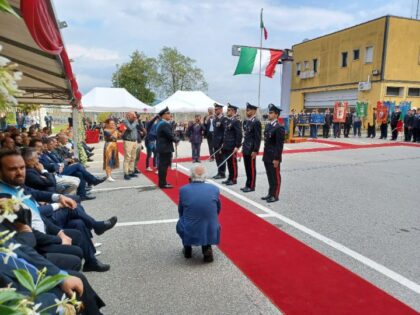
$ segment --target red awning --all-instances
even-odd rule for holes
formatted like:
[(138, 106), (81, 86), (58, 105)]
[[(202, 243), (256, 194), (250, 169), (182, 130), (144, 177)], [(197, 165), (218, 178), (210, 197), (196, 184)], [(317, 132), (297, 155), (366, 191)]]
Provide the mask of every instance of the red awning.
[(42, 50), (50, 54), (59, 56), (62, 62), (66, 77), (69, 80), (73, 96), (73, 102), (76, 106), (80, 104), (81, 96), (76, 79), (75, 79), (69, 59), (56, 21), (50, 0), (20, 0), (20, 6), (21, 14), (33, 39), (39, 47)]

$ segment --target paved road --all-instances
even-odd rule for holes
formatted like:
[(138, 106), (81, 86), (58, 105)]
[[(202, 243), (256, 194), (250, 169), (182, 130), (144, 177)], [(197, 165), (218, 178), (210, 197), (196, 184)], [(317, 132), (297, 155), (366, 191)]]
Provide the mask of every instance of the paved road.
[[(257, 191), (244, 196), (305, 226), (386, 267), (414, 283), (420, 284), (420, 214), (419, 210), (420, 196), (418, 187), (420, 147), (384, 147), (362, 149), (289, 154), (285, 154), (282, 166), (282, 186), (280, 202), (268, 205), (258, 198), (265, 195), (268, 187), (261, 158), (257, 159)], [(118, 227), (98, 239), (103, 242), (101, 260), (112, 263), (112, 270), (105, 274), (88, 274), (91, 280), (108, 303), (105, 314), (193, 314), (198, 312), (208, 314), (275, 314), (279, 312), (242, 273), (218, 250), (214, 264), (202, 265), (198, 252), (194, 261), (186, 262), (181, 255), (179, 241), (174, 231), (175, 222), (155, 224)], [(122, 181), (122, 172), (116, 172), (118, 182), (101, 184), (98, 189), (132, 186), (141, 187), (111, 191), (96, 191), (97, 200), (85, 203), (88, 211), (100, 218), (105, 218), (117, 213), (120, 222), (177, 219), (176, 206), (159, 190), (154, 188), (144, 176), (132, 181)], [(416, 309), (420, 311), (420, 295), (390, 278), (388, 274), (376, 271), (366, 265), (276, 218), (265, 219)], [(287, 144), (286, 149), (328, 148), (335, 145), (307, 142), (298, 144)], [(264, 211), (224, 190), (225, 195), (258, 214)], [(336, 139), (351, 144), (371, 145), (384, 142), (370, 139)], [(182, 143), (178, 149), (179, 158), (190, 155), (189, 143)], [(241, 175), (237, 186), (228, 188), (238, 193), (246, 179)], [(216, 169), (214, 163), (204, 162), (212, 175)], [(92, 163), (90, 169), (95, 172), (101, 172), (99, 163)], [(179, 164), (179, 170), (192, 164), (187, 162)], [(240, 175), (245, 172), (240, 162)], [(203, 146), (203, 155), (207, 154), (206, 146)], [(95, 158), (101, 159), (98, 153)]]

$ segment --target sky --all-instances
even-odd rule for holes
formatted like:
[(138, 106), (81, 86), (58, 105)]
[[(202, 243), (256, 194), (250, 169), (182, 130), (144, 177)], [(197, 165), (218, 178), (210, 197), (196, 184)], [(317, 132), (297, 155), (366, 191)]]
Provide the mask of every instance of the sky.
[[(183, 54), (196, 60), (196, 65), (203, 70), (205, 78), (209, 86), (207, 93), (211, 98), (224, 104), (228, 102), (242, 107), (248, 102), (257, 105), (258, 95), (258, 75), (233, 75), (238, 59), (231, 54), (232, 44), (258, 46), (260, 39), (259, 17), (261, 8), (264, 8), (264, 23), (268, 31), (268, 39), (263, 42), (263, 47), (281, 49), (290, 48), (295, 44), (388, 14), (414, 18), (417, 0), (389, 0), (317, 1), (297, 0), (293, 1), (263, 0), (174, 0), (170, 1), (160, 0), (61, 0), (54, 2), (57, 19), (67, 22), (68, 27), (61, 30), (69, 55), (74, 61), (72, 65), (81, 91), (85, 94), (94, 87), (111, 87), (111, 77), (117, 66), (128, 61), (131, 53), (135, 50), (143, 51), (148, 57), (157, 57), (163, 46), (175, 47)], [(280, 100), (281, 67), (278, 66), (273, 79), (263, 77), (261, 91), (261, 107), (270, 103), (279, 104)]]

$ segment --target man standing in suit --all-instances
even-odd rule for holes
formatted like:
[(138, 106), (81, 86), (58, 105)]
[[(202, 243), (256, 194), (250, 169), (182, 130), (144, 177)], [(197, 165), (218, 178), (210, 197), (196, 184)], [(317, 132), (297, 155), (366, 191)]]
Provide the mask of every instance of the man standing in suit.
[(226, 162), (222, 166), (221, 164), (223, 161), (223, 155), (222, 151), (224, 134), (227, 121), (227, 118), (223, 114), (223, 105), (216, 103), (214, 104), (215, 110), (214, 128), (213, 141), (213, 146), (215, 154), (215, 158), (218, 169), (218, 173), (212, 179), (221, 179), (225, 178), (226, 166)]
[(228, 180), (222, 182), (222, 184), (231, 185), (235, 185), (237, 182), (238, 171), (237, 158), (237, 154), (242, 144), (242, 134), (241, 123), (236, 117), (238, 107), (235, 106), (228, 103), (227, 118), (228, 118), (225, 127), (223, 142), (223, 148), (222, 150), (224, 159), (227, 159), (227, 163), (229, 172)]
[(179, 219), (176, 228), (176, 230), (182, 240), (184, 257), (187, 258), (192, 258), (192, 246), (202, 246), (202, 251), (204, 258), (204, 262), (213, 262), (213, 255), (211, 245), (217, 245), (220, 241), (220, 226), (218, 218), (221, 209), (220, 196), (220, 191), (216, 186), (205, 182), (206, 176), (206, 171), (203, 165), (196, 165), (191, 168), (190, 183), (180, 188), (179, 193)]
[(330, 128), (332, 121), (333, 117), (331, 113), (329, 108), (328, 107), (325, 111), (324, 117), (323, 132), (323, 138), (328, 138), (329, 136)]
[[(208, 115), (205, 117), (204, 121), (205, 133), (205, 137), (206, 135), (209, 151), (209, 156), (213, 156), (214, 150), (213, 144), (214, 126), (214, 108), (210, 107), (209, 109), (208, 107)], [(210, 159), (211, 163), (214, 159), (214, 157), (212, 157)]]
[(265, 126), (264, 137), (265, 142), (263, 159), (269, 184), (269, 188), (268, 195), (261, 198), (269, 203), (278, 201), (279, 197), (281, 183), (280, 166), (282, 159), (282, 154), (285, 135), (285, 128), (278, 123), (278, 119), (281, 109), (270, 103), (269, 108), (269, 115), (268, 117), (269, 123)]
[(159, 188), (166, 189), (173, 188), (173, 186), (167, 183), (166, 179), (167, 175), (167, 169), (171, 166), (172, 154), (174, 151), (174, 142), (177, 146), (179, 139), (174, 136), (173, 130), (170, 123), (171, 115), (168, 107), (165, 108), (158, 113), (162, 120), (158, 123), (157, 130), (157, 151), (159, 155), (158, 169), (159, 183)]
[(256, 158), (258, 154), (260, 148), (261, 140), (261, 123), (257, 117), (256, 119), (256, 114), (258, 106), (252, 105), (248, 102), (246, 105), (246, 112), (247, 120), (245, 120), (243, 126), (244, 134), (244, 138), (242, 151), (244, 160), (244, 164), (247, 178), (245, 187), (241, 188), (243, 192), (247, 193), (255, 190), (256, 174)]
[(200, 163), (200, 152), (202, 141), (203, 136), (205, 129), (202, 123), (201, 122), (201, 116), (199, 115), (195, 115), (195, 122), (194, 122), (188, 127), (187, 132), (187, 137), (188, 137), (191, 144), (192, 150), (192, 162)]
[(397, 140), (398, 134), (398, 123), (400, 119), (401, 114), (398, 104), (396, 107), (395, 105), (395, 110), (391, 115), (390, 123), (392, 135), (391, 141), (392, 140), (394, 141)]

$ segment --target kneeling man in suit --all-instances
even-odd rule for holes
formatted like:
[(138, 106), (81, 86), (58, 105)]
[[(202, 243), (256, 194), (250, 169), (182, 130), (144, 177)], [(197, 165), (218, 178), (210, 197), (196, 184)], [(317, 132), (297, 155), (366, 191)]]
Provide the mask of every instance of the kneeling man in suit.
[(176, 228), (177, 232), (181, 238), (184, 247), (183, 252), (185, 258), (192, 258), (192, 246), (202, 246), (202, 251), (204, 258), (204, 262), (213, 262), (213, 255), (211, 245), (217, 245), (220, 241), (220, 226), (218, 218), (221, 209), (220, 196), (220, 191), (216, 186), (205, 182), (206, 176), (206, 169), (200, 164), (196, 164), (191, 168), (190, 183), (180, 188), (179, 193), (179, 218)]

